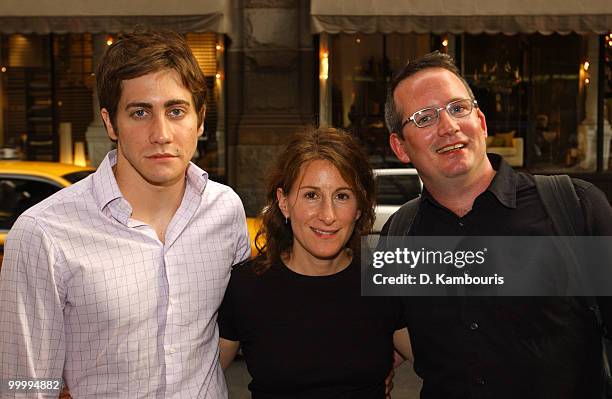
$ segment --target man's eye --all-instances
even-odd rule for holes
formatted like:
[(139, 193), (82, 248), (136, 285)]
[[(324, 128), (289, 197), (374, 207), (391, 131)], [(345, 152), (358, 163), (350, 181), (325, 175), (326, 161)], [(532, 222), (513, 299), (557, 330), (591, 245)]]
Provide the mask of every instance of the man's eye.
[(465, 112), (466, 108), (461, 104), (454, 104), (451, 108), (450, 110), (451, 114), (460, 114), (464, 112)]
[(415, 120), (417, 123), (418, 124), (422, 124), (430, 122), (433, 118), (433, 116), (432, 115), (427, 113), (428, 114), (422, 114), (415, 116)]
[(179, 108), (175, 108), (175, 109), (170, 110), (169, 114), (174, 117), (179, 117), (184, 115), (185, 113), (185, 111)]
[(134, 117), (138, 118), (142, 118), (146, 117), (147, 114), (145, 110), (143, 109), (140, 109), (133, 111), (131, 115)]

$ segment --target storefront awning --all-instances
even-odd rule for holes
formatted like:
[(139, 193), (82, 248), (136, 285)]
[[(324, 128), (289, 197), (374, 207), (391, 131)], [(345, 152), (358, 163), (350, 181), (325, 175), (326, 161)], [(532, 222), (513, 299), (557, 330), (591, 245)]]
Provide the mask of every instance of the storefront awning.
[(212, 32), (225, 33), (227, 29), (225, 18), (226, 0), (182, 0), (178, 2), (163, 0), (113, 0), (93, 1), (71, 0), (1, 0), (0, 5), (0, 33), (35, 33), (39, 34), (56, 33), (82, 33), (86, 32), (95, 33), (103, 32), (112, 33), (132, 30), (137, 24), (155, 28), (165, 28), (184, 33), (189, 32)]
[(601, 34), (612, 30), (612, 0), (565, 0), (561, 1), (539, 0), (502, 0), (498, 1), (484, 0), (347, 0), (311, 0), (312, 32), (343, 33), (392, 33), (428, 33), (503, 33), (507, 34), (540, 32), (544, 34), (576, 32), (580, 33), (593, 32)]

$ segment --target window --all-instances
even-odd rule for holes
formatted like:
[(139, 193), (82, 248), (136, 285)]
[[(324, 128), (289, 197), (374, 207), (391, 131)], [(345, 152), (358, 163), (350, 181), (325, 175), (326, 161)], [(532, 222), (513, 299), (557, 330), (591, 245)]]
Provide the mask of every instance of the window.
[(320, 105), (329, 108), (330, 117), (327, 121), (330, 125), (348, 130), (358, 138), (368, 151), (370, 162), (373, 167), (398, 167), (402, 165), (392, 152), (388, 144), (388, 134), (384, 121), (384, 109), (387, 87), (392, 76), (400, 70), (408, 60), (422, 56), (430, 51), (432, 38), (429, 34), (341, 34), (329, 36), (328, 43), (324, 44), (329, 55), (329, 63), (330, 103)]
[[(518, 34), (513, 36), (497, 35), (464, 35), (464, 53), (463, 71), (487, 119), (489, 137), (487, 143), (489, 151), (500, 153), (514, 166), (523, 167), (536, 172), (583, 172), (592, 171), (596, 168), (597, 99), (598, 35), (580, 35), (575, 33), (567, 35)], [(606, 164), (609, 156), (609, 135), (604, 142), (604, 156)]]
[(63, 188), (56, 183), (19, 177), (0, 177), (0, 230), (9, 230), (20, 214), (32, 206)]

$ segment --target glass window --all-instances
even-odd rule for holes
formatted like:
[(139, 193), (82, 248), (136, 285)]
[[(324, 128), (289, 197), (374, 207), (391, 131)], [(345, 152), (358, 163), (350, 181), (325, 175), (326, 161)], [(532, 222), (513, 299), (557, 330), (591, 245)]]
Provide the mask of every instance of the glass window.
[(217, 181), (225, 181), (225, 155), (224, 99), (223, 92), (223, 55), (224, 49), (223, 36), (215, 33), (188, 33), (186, 37), (187, 42), (191, 48), (206, 78), (207, 88), (207, 99), (206, 116), (204, 124), (204, 135), (199, 139), (197, 152), (194, 161), (209, 173), (212, 178)]
[[(378, 205), (402, 205), (408, 201), (419, 196), (421, 192), (421, 183), (417, 173), (410, 175), (406, 174), (388, 175), (376, 175), (377, 195), (376, 201)], [(407, 169), (401, 169), (401, 171), (405, 171)]]
[(94, 172), (92, 171), (78, 171), (80, 172), (75, 172), (64, 175), (61, 177), (73, 184), (83, 179), (92, 173)]
[[(85, 134), (94, 117), (93, 98), (95, 79), (93, 72), (93, 37), (90, 33), (78, 34), (70, 33), (47, 35), (20, 34), (0, 35), (0, 146), (18, 150), (16, 157), (31, 160), (57, 160), (59, 147), (58, 138), (59, 123), (70, 122), (73, 142), (85, 141)], [(186, 33), (186, 39), (206, 77), (208, 92), (204, 135), (200, 139), (194, 161), (217, 180), (225, 181), (225, 122), (223, 93), (224, 71), (224, 37), (215, 33)]]
[(378, 168), (385, 167), (402, 166), (388, 146), (388, 133), (384, 123), (384, 108), (387, 87), (391, 77), (401, 69), (409, 59), (420, 57), (430, 51), (432, 38), (429, 34), (342, 34), (329, 36), (329, 78), (331, 82), (331, 116), (329, 121), (332, 126), (344, 128), (358, 137), (367, 149), (372, 166)]
[[(605, 43), (604, 66), (605, 70), (604, 71), (605, 81), (604, 85), (605, 89), (604, 94), (604, 131), (611, 129), (612, 121), (612, 33), (610, 33), (604, 37)], [(612, 155), (610, 150), (612, 137), (606, 137), (606, 134), (604, 133), (604, 139), (607, 140), (608, 150), (606, 152), (606, 147), (604, 142), (604, 169), (612, 170)]]
[(61, 187), (55, 183), (23, 178), (9, 177), (0, 177), (0, 230), (9, 230), (20, 214), (29, 208), (61, 189)]
[(514, 166), (527, 168), (537, 172), (559, 172), (592, 171), (596, 166), (597, 85), (598, 46), (598, 36), (573, 34), (563, 35), (518, 34), (513, 36), (497, 35), (466, 35), (464, 37), (464, 55), (463, 70), (487, 119), (489, 137), (487, 141), (488, 150), (502, 155)]

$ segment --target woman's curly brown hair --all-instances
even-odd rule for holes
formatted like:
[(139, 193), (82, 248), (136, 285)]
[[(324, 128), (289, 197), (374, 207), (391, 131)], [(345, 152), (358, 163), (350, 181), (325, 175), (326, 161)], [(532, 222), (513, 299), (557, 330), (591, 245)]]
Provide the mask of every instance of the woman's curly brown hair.
[(346, 247), (352, 251), (354, 258), (359, 258), (361, 237), (370, 231), (374, 221), (375, 187), (374, 177), (366, 156), (359, 143), (349, 133), (333, 128), (319, 128), (297, 133), (279, 157), (269, 175), (266, 190), (267, 204), (261, 212), (262, 225), (256, 236), (255, 243), (260, 256), (256, 259), (255, 270), (258, 274), (265, 272), (271, 265), (281, 262), (281, 255), (290, 251), (293, 244), (293, 234), (291, 224), (286, 222), (285, 218), (279, 208), (277, 198), (277, 189), (281, 188), (286, 196), (293, 190), (303, 166), (315, 160), (327, 160), (337, 168), (343, 178), (352, 188), (356, 196), (358, 207), (361, 213)]

